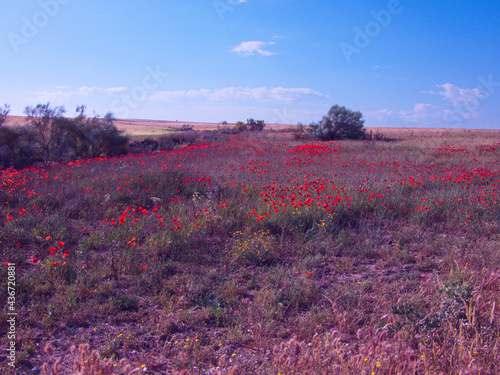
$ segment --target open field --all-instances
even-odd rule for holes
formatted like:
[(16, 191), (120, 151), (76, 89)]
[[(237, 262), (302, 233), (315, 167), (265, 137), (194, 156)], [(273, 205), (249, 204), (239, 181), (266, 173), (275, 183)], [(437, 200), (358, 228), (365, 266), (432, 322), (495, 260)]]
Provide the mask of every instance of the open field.
[[(115, 374), (319, 374), (496, 374), (500, 372), (500, 131), (383, 128), (378, 130), (393, 141), (312, 142), (295, 140), (292, 133), (270, 132), (221, 135), (214, 142), (189, 145), (171, 151), (36, 167), (18, 171), (8, 170), (0, 173), (0, 261), (15, 263), (15, 305), (6, 304), (0, 316), (1, 346), (6, 347), (10, 305), (16, 308), (17, 373), (39, 374), (45, 362), (50, 373), (75, 374), (74, 361), (87, 356), (85, 347), (71, 352), (72, 345), (86, 344), (99, 351), (102, 360), (93, 359), (94, 364), (107, 362)], [(1, 266), (0, 299), (8, 301), (8, 266)], [(2, 373), (13, 373), (1, 356)], [(123, 127), (140, 126), (128, 121)], [(153, 129), (163, 129), (163, 125), (150, 125)]]

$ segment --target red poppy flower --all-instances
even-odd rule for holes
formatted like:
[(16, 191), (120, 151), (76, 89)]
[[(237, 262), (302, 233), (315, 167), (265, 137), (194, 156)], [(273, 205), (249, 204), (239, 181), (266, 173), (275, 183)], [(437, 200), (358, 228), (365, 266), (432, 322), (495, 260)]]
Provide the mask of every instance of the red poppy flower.
[(47, 236), (46, 239), (47, 241), (51, 240), (51, 236)]
[(64, 247), (65, 245), (66, 244), (62, 241), (60, 241), (58, 242), (59, 246)]
[(58, 262), (56, 261), (51, 264), (55, 267), (58, 266)]

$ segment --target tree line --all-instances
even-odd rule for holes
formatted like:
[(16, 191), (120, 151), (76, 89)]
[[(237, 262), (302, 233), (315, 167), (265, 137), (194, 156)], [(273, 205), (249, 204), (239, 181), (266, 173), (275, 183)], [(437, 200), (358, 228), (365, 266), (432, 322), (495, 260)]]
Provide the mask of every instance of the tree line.
[(23, 168), (39, 162), (66, 162), (80, 159), (123, 155), (128, 153), (129, 138), (121, 133), (114, 124), (115, 118), (109, 111), (103, 118), (96, 114), (90, 117), (86, 115), (84, 105), (77, 107), (75, 118), (69, 118), (63, 117), (66, 112), (64, 106), (53, 107), (49, 103), (33, 106), (27, 106), (23, 112), (26, 116), (27, 124), (23, 126), (8, 127), (2, 126), (5, 122), (10, 111), (9, 105), (0, 108), (0, 168)]

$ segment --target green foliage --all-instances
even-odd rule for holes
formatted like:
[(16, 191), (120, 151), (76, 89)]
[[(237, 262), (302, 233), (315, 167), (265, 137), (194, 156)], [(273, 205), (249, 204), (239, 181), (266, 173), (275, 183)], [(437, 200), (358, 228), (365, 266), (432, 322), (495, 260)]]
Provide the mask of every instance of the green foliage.
[(6, 168), (10, 167), (19, 168), (24, 168), (38, 162), (43, 161), (43, 152), (36, 139), (36, 135), (32, 129), (28, 127), (22, 127), (12, 128), (3, 126), (5, 127), (0, 127), (0, 168)]
[(235, 124), (234, 129), (237, 130), (239, 132), (241, 132), (247, 130), (247, 127), (245, 123), (241, 121), (239, 121)]
[(24, 112), (29, 125), (32, 127), (36, 135), (36, 139), (43, 151), (45, 160), (51, 160), (51, 153), (57, 148), (62, 136), (61, 132), (62, 132), (61, 122), (66, 111), (63, 106), (52, 108), (49, 103), (45, 104), (39, 104), (35, 107), (27, 106)]
[(363, 128), (364, 120), (361, 120), (362, 116), (361, 112), (357, 111), (355, 112), (342, 106), (334, 105), (318, 124), (310, 124), (310, 130), (313, 136), (325, 141), (333, 140), (354, 139), (364, 139), (366, 136)]
[(138, 298), (137, 298), (133, 296), (124, 295), (120, 295), (115, 297), (110, 297), (110, 301), (112, 305), (118, 308), (119, 310), (124, 311), (136, 311), (138, 307), (138, 302), (139, 302)]
[[(128, 153), (129, 138), (123, 135), (114, 125), (114, 116), (110, 113), (101, 118), (97, 115), (88, 119), (85, 114), (85, 106), (78, 106), (77, 115), (74, 119), (63, 118), (65, 111), (64, 107), (52, 107), (48, 104), (39, 104), (34, 107), (27, 106), (25, 110), (27, 117), (28, 126), (14, 128), (0, 127), (0, 167), (5, 168), (11, 167), (22, 168), (32, 165), (37, 162), (45, 162), (50, 161), (65, 162), (80, 159), (123, 155)], [(5, 109), (0, 109), (0, 126), (4, 121), (9, 109), (7, 105)]]
[(273, 250), (275, 246), (273, 237), (269, 233), (268, 231), (262, 230), (256, 232), (252, 232), (248, 229), (243, 232), (239, 231), (235, 232), (232, 237), (228, 242), (227, 247), (227, 255), (230, 261), (242, 262), (257, 263), (270, 259), (272, 256)]
[(248, 119), (247, 118), (247, 122), (246, 126), (247, 130), (252, 131), (262, 131), (264, 128), (266, 124), (265, 123), (263, 120), (255, 120), (252, 118)]
[(266, 124), (265, 124), (264, 120), (255, 120), (252, 118), (248, 119), (246, 123), (239, 121), (235, 124), (234, 129), (239, 132), (248, 131), (262, 131), (264, 128)]

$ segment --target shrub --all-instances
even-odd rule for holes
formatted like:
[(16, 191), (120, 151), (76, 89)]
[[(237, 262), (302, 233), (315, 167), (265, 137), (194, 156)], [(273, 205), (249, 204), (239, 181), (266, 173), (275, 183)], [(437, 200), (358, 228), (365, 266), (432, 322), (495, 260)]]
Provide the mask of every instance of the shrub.
[(365, 139), (365, 133), (363, 128), (364, 120), (361, 120), (362, 114), (358, 111), (354, 112), (351, 110), (345, 108), (344, 106), (334, 105), (318, 124), (310, 124), (310, 130), (313, 136), (326, 141), (344, 139)]
[(247, 126), (244, 122), (240, 121), (239, 121), (235, 124), (234, 128), (236, 131), (241, 132), (247, 130)]
[(0, 127), (0, 168), (6, 168), (13, 167), (18, 169), (27, 167), (37, 162), (43, 161), (43, 152), (36, 142), (36, 135), (30, 127), (19, 127), (15, 128), (5, 127)]
[(45, 160), (51, 160), (51, 152), (58, 147), (61, 140), (61, 130), (62, 132), (61, 120), (63, 115), (66, 111), (63, 106), (51, 108), (50, 103), (45, 104), (39, 104), (35, 107), (27, 106), (24, 111), (28, 123), (33, 129), (36, 135), (37, 141), (43, 151)]
[(128, 153), (129, 142), (129, 138), (116, 128), (114, 124), (115, 118), (110, 111), (102, 118), (95, 114), (93, 118), (87, 118), (85, 115), (85, 106), (82, 105), (77, 108), (78, 115), (74, 120), (72, 124), (68, 123), (71, 129), (72, 135), (78, 138), (69, 143), (70, 148), (74, 145), (73, 152), (82, 154), (80, 158), (88, 157), (92, 158), (102, 156), (119, 156)]
[[(77, 115), (73, 120), (63, 117), (65, 111), (64, 107), (57, 107), (53, 108), (48, 104), (39, 104), (34, 107), (27, 106), (24, 112), (27, 116), (28, 126), (10, 128), (0, 127), (0, 167), (5, 168), (11, 167), (22, 168), (32, 165), (37, 162), (44, 162), (51, 161), (64, 162), (79, 159), (112, 156), (118, 156), (128, 153), (129, 138), (123, 135), (114, 125), (114, 117), (110, 112), (102, 118), (96, 115), (90, 119), (85, 116), (85, 106), (78, 106)], [(6, 105), (4, 109), (0, 108), (0, 125), (4, 122), (10, 108)]]
[(10, 106), (6, 104), (5, 104), (4, 108), (0, 107), (0, 126), (2, 126), (4, 122), (5, 122), (10, 111)]
[(304, 140), (310, 138), (311, 135), (307, 130), (306, 126), (299, 122), (296, 127), (292, 129), (292, 133), (295, 140)]
[(247, 118), (247, 122), (246, 126), (247, 130), (252, 131), (261, 131), (263, 130), (265, 126), (265, 122), (262, 120), (255, 120), (252, 118), (248, 119)]
[(146, 154), (155, 151), (159, 148), (159, 142), (156, 140), (151, 138), (147, 138), (140, 141), (132, 142), (131, 142), (129, 146), (130, 148), (130, 153), (137, 154)]

